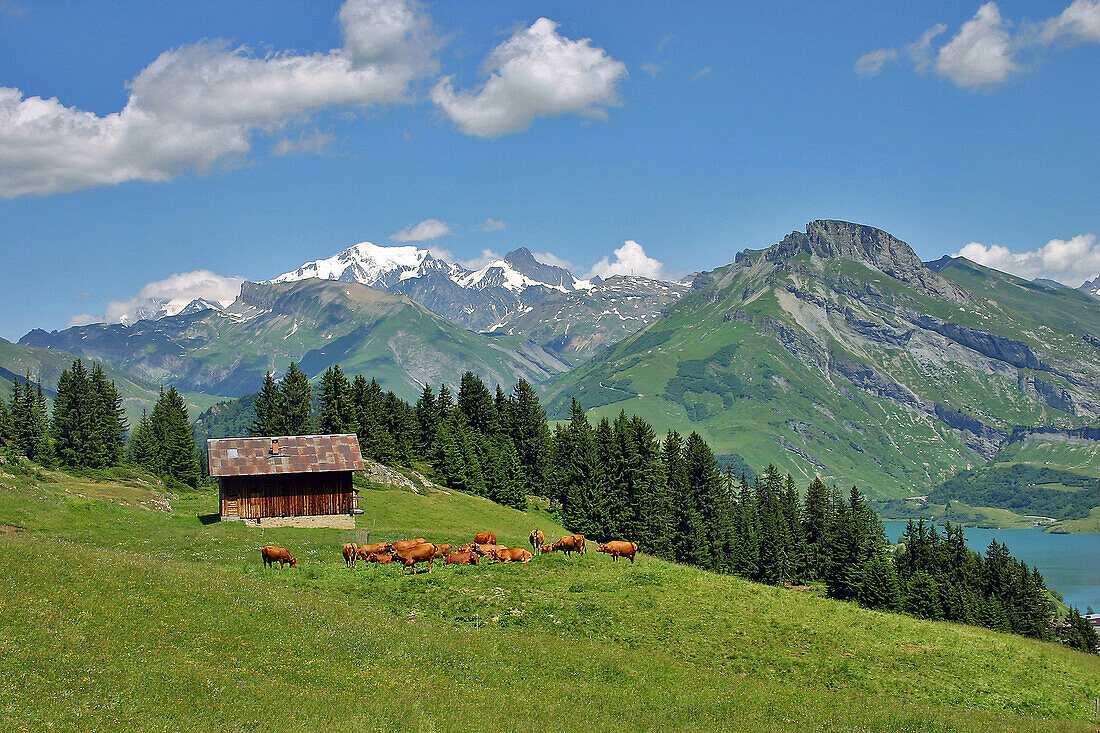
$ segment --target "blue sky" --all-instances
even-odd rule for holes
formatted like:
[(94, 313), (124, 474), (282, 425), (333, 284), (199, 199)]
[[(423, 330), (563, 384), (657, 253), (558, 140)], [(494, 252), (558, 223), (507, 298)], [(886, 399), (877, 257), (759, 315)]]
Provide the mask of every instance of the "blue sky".
[[(336, 2), (0, 2), (0, 336), (14, 340), (33, 327), (64, 328), (77, 314), (99, 319), (156, 282), (163, 288), (222, 287), (221, 277), (268, 278), (366, 239), (383, 245), (428, 219), (439, 223), (413, 232), (432, 248), (465, 263), (522, 246), (570, 263), (581, 276), (602, 258), (665, 276), (721, 266), (742, 249), (766, 247), (813, 218), (839, 218), (878, 226), (909, 242), (924, 260), (959, 251), (1029, 277), (1053, 277), (1074, 285), (1100, 274), (1100, 144), (1100, 1), (903, 3), (406, 2), (399, 0)], [(173, 277), (203, 269), (212, 276)]]

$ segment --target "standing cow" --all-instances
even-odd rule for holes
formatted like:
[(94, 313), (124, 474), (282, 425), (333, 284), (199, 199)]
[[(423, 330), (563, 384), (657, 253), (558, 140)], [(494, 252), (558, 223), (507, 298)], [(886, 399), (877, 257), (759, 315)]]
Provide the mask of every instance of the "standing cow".
[(297, 567), (297, 562), (287, 549), (282, 547), (264, 545), (261, 550), (261, 556), (265, 567), (272, 566), (274, 561), (279, 561), (281, 569), (288, 563), (292, 569)]
[(358, 547), (353, 541), (352, 543), (348, 543), (343, 546), (342, 551), (347, 567), (351, 568), (355, 563), (358, 558)]
[(612, 541), (597, 545), (597, 552), (605, 553), (612, 557), (613, 561), (616, 561), (618, 557), (628, 557), (633, 565), (638, 548), (638, 543), (622, 541)]
[(535, 554), (539, 554), (541, 546), (545, 543), (544, 535), (541, 529), (535, 529), (530, 532), (529, 537), (529, 541), (532, 547), (532, 552)]

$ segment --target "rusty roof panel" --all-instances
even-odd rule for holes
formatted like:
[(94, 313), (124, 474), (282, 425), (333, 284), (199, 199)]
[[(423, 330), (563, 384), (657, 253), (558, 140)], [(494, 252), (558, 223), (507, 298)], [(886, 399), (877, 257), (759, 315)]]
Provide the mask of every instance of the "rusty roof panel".
[(207, 441), (208, 462), (210, 475), (215, 477), (361, 470), (365, 469), (357, 437), (353, 434), (332, 435), (282, 436), (243, 438), (211, 439)]

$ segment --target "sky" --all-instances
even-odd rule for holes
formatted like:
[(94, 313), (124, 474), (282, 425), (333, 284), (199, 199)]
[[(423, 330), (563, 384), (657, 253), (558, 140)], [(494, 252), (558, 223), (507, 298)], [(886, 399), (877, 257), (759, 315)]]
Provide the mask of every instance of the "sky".
[(341, 2), (39, 2), (0, 0), (0, 337), (16, 340), (30, 329), (122, 318), (149, 297), (232, 299), (240, 281), (270, 278), (363, 240), (385, 245), (414, 243), (469, 266), (522, 246), (583, 276), (627, 271), (667, 278), (728, 264), (740, 250), (765, 248), (813, 219), (835, 218), (877, 226), (908, 242), (925, 261), (956, 253), (1029, 278), (1048, 277), (1074, 287), (1100, 274), (1100, 0), (1045, 2), (631, 2), (350, 0)]

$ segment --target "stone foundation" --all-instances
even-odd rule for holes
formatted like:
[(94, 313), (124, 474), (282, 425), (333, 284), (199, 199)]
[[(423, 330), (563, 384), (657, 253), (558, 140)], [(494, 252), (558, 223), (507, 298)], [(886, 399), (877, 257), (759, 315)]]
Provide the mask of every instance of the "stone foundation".
[(258, 519), (240, 519), (246, 526), (271, 528), (276, 527), (311, 528), (326, 528), (346, 530), (355, 530), (355, 518), (348, 514), (332, 515), (300, 516), (288, 517), (266, 517)]

